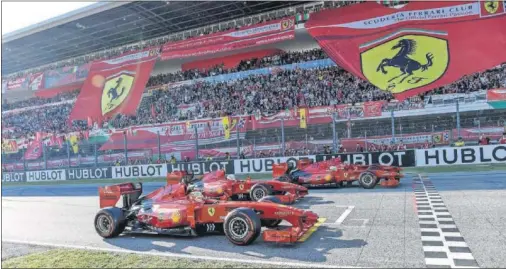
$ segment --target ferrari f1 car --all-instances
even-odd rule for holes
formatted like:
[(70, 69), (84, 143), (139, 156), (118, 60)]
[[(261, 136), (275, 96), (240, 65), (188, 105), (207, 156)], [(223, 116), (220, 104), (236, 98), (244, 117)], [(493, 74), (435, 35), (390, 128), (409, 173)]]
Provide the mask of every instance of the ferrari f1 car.
[(302, 159), (298, 161), (296, 166), (285, 163), (277, 164), (273, 165), (273, 177), (277, 180), (284, 182), (289, 182), (309, 187), (316, 187), (327, 186), (342, 187), (345, 182), (349, 185), (358, 180), (359, 185), (365, 189), (369, 189), (373, 188), (381, 181), (380, 185), (387, 187), (395, 187), (399, 185), (400, 179), (404, 176), (401, 172), (401, 168), (381, 165), (352, 165), (342, 163), (339, 158), (314, 163), (309, 159)]
[[(122, 233), (141, 233), (192, 236), (196, 236), (208, 233), (224, 233), (230, 242), (237, 245), (250, 245), (261, 233), (264, 241), (280, 243), (296, 243), (302, 236), (306, 237), (313, 231), (312, 227), (320, 221), (315, 213), (279, 204), (279, 200), (272, 196), (266, 196), (258, 202), (232, 201), (222, 201), (206, 198), (199, 192), (195, 190), (195, 182), (185, 176), (182, 183), (166, 185), (142, 197), (142, 183), (125, 183), (99, 188), (100, 210), (95, 216), (94, 225), (97, 233), (104, 238), (116, 237)], [(283, 220), (292, 225), (282, 228), (278, 226)], [(122, 207), (115, 206), (122, 197)], [(261, 227), (269, 228), (262, 233)]]
[[(238, 180), (232, 175), (226, 176), (224, 170), (217, 170), (203, 175), (198, 188), (205, 197), (223, 200), (247, 200), (258, 201), (267, 196), (275, 196), (284, 204), (291, 204), (307, 195), (309, 190), (306, 187), (295, 184), (273, 180), (254, 181), (249, 178), (245, 180)], [(167, 184), (178, 182), (184, 177), (190, 175), (184, 171), (175, 171), (167, 175)]]

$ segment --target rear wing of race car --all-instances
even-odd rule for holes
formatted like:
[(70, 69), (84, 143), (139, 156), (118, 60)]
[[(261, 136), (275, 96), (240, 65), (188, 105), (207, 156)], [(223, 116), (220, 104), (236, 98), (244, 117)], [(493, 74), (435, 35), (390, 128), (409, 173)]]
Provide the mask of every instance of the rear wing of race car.
[(112, 186), (99, 187), (99, 204), (100, 208), (109, 207), (114, 207), (122, 196), (123, 198), (123, 207), (126, 208), (130, 207), (138, 199), (142, 193), (142, 183), (120, 183), (122, 184), (110, 185)]
[(185, 177), (186, 173), (185, 171), (174, 171), (172, 172), (167, 174), (167, 185), (177, 184), (180, 183), (184, 175)]
[[(286, 174), (288, 170), (288, 163), (280, 163), (278, 164), (273, 164), (273, 175), (272, 173), (273, 178), (276, 178), (281, 176), (286, 175)], [(296, 167), (298, 170), (302, 170), (307, 167), (313, 165), (313, 160), (304, 158), (297, 161)]]

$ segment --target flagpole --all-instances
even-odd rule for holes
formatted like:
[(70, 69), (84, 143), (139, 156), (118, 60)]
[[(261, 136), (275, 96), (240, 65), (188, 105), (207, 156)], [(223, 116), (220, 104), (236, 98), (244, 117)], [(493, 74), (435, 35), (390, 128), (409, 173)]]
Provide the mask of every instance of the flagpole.
[(69, 169), (71, 167), (70, 154), (70, 142), (69, 140), (70, 138), (66, 140), (67, 148), (67, 153), (68, 165)]
[(44, 165), (44, 169), (47, 169), (47, 160), (45, 147), (45, 143), (43, 141), (39, 142), (42, 144), (42, 150)]
[(236, 135), (237, 151), (237, 159), (240, 159), (240, 135), (238, 126), (236, 126)]
[(127, 142), (127, 138), (126, 131), (123, 132), (124, 138), (124, 149), (125, 161), (125, 165), (128, 165), (128, 155)]
[(196, 124), (192, 127), (194, 127), (195, 137), (196, 154), (196, 161), (198, 160), (199, 156), (199, 148), (198, 137), (197, 126)]

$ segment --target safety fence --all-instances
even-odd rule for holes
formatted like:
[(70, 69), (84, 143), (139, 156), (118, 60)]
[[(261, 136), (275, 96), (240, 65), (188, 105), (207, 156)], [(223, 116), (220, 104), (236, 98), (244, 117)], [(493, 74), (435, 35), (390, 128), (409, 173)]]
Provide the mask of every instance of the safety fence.
[(290, 157), (276, 157), (195, 162), (179, 162), (172, 164), (154, 164), (98, 167), (92, 168), (74, 168), (10, 172), (2, 172), (2, 182), (27, 182), (50, 181), (108, 179), (130, 179), (153, 178), (162, 178), (172, 171), (188, 171), (198, 175), (221, 169), (225, 169), (226, 173), (240, 175), (260, 173), (272, 173), (272, 166), (276, 163), (294, 163), (298, 160), (303, 158), (321, 161), (333, 158), (339, 158), (344, 162), (355, 164), (368, 165), (373, 164), (390, 165), (404, 167), (419, 167), (449, 165), (476, 164), (490, 164), (501, 163), (506, 164), (506, 144), (493, 145), (454, 147), (447, 147), (424, 149), (380, 152), (363, 152), (320, 155), (310, 155)]
[(490, 143), (496, 143), (506, 130), (506, 109), (493, 109), (485, 103), (457, 104), (423, 109), (383, 112), (368, 117), (364, 116), (364, 107), (355, 106), (347, 107), (343, 110), (321, 111), (316, 109), (309, 111), (309, 120), (302, 126), (300, 115), (287, 112), (268, 117), (246, 119), (238, 117), (232, 117), (229, 123), (232, 127), (227, 135), (223, 128), (224, 124), (222, 118), (187, 122), (179, 122), (131, 129), (117, 130), (113, 133), (106, 130), (95, 130), (89, 133), (87, 138), (73, 140), (71, 138), (59, 143), (43, 143), (40, 148), (23, 149), (7, 154), (2, 150), (2, 166), (8, 170), (37, 170), (55, 168), (92, 167), (103, 167), (118, 163), (122, 165), (131, 164), (146, 164), (170, 159), (200, 161), (208, 159), (275, 157), (359, 151), (372, 152), (380, 150), (417, 149), (427, 145), (441, 147), (452, 145), (460, 137), (469, 145), (477, 144), (481, 135), (490, 138)]

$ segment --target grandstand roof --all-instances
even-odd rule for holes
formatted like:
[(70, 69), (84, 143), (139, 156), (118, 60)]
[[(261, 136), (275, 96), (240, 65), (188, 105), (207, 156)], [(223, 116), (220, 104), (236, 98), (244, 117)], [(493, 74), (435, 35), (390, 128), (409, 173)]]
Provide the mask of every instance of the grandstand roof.
[(98, 51), (196, 28), (230, 20), (276, 10), (286, 7), (303, 4), (309, 1), (207, 1), (170, 1), (150, 2), (136, 1), (134, 2), (100, 2), (2, 36), (2, 71), (4, 75)]

